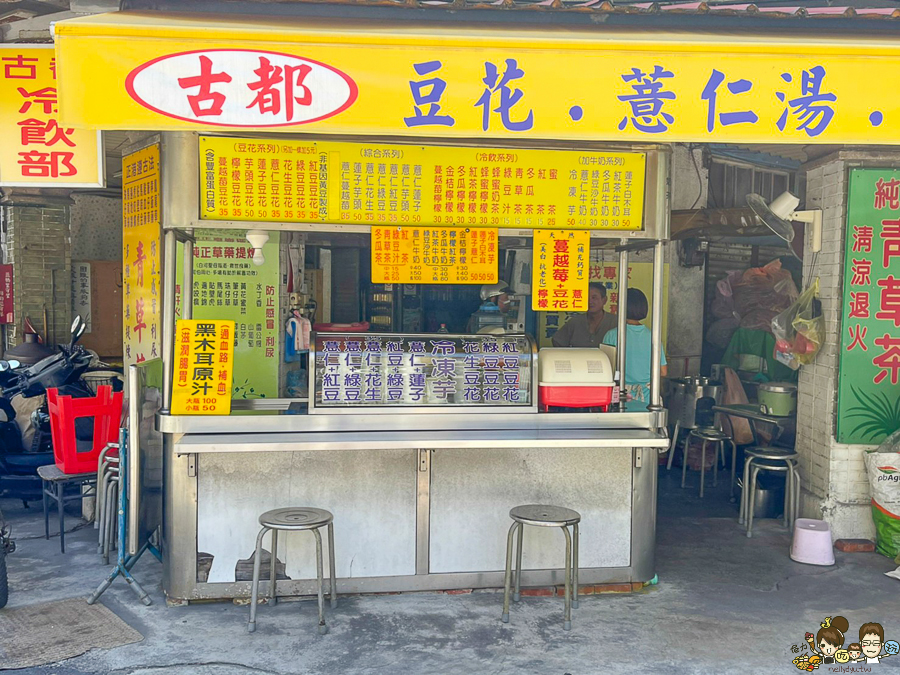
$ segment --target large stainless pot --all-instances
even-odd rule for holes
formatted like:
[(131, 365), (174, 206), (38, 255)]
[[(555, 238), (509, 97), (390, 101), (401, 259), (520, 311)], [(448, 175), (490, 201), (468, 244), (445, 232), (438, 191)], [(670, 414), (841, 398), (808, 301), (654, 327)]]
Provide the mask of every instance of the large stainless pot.
[(703, 377), (687, 377), (670, 381), (669, 415), (670, 420), (676, 421), (679, 427), (685, 429), (692, 429), (696, 427), (696, 415), (697, 401), (702, 398), (711, 397), (718, 405), (724, 387), (721, 382)]

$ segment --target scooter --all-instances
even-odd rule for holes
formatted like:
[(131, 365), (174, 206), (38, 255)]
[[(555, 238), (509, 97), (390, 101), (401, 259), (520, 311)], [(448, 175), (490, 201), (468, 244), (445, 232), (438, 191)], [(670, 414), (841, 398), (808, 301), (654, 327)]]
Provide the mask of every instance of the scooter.
[[(78, 397), (93, 395), (89, 388), (79, 381), (91, 363), (92, 355), (76, 343), (87, 328), (79, 315), (72, 324), (69, 345), (61, 345), (58, 352), (25, 369), (16, 362), (0, 362), (0, 388), (3, 392), (0, 402), (0, 496), (20, 499), (25, 503), (42, 499), (42, 483), (37, 474), (37, 468), (54, 462), (48, 414), (45, 404), (31, 416), (36, 432), (30, 448), (23, 448), (20, 431), (15, 421), (16, 413), (9, 400), (18, 395), (28, 398), (44, 395), (47, 389), (58, 388), (62, 394)], [(92, 432), (91, 419), (76, 420), (76, 437), (89, 439)]]

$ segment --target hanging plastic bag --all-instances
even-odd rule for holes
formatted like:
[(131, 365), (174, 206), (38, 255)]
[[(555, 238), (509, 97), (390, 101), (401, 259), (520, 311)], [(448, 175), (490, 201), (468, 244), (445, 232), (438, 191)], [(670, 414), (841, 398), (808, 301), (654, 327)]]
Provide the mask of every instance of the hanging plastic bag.
[(900, 429), (891, 435), (875, 450), (867, 452), (864, 457), (872, 495), (872, 512), (876, 530), (876, 550), (883, 555), (900, 561)]
[(795, 370), (810, 363), (814, 360), (824, 341), (825, 324), (817, 298), (819, 291), (819, 278), (814, 281), (789, 308), (776, 316), (771, 323), (772, 331), (776, 341), (773, 357), (778, 361)]

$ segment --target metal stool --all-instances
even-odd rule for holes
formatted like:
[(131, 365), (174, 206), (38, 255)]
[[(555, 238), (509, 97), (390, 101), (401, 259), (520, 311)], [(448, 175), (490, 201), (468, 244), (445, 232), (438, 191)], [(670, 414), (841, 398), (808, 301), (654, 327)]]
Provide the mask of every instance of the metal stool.
[[(72, 501), (79, 501), (86, 496), (96, 496), (97, 490), (97, 472), (74, 474), (65, 474), (54, 464), (38, 467), (38, 475), (43, 480), (42, 487), (43, 507), (45, 530), (45, 539), (49, 539), (49, 513), (50, 499), (56, 502), (59, 520), (60, 540), (61, 553), (65, 553), (65, 504)], [(79, 493), (66, 495), (66, 487), (70, 485), (75, 485), (79, 487)], [(90, 488), (86, 493), (83, 489), (84, 487)]]
[(739, 511), (739, 524), (746, 525), (748, 520), (749, 492), (748, 487), (750, 484), (750, 464), (752, 459), (763, 459), (778, 460), (791, 459), (797, 461), (798, 455), (792, 450), (775, 447), (752, 446), (744, 449), (744, 463), (742, 477), (742, 490)]
[(797, 464), (798, 454), (791, 452), (778, 457), (751, 457), (745, 464), (745, 471), (748, 475), (748, 482), (744, 483), (744, 491), (745, 497), (741, 500), (745, 504), (744, 521), (747, 527), (747, 538), (752, 537), (752, 530), (755, 506), (755, 485), (760, 470), (785, 473), (784, 526), (790, 528), (795, 520), (799, 506), (800, 479)]
[(248, 632), (254, 632), (256, 628), (256, 612), (257, 608), (261, 562), (262, 540), (267, 532), (272, 531), (272, 542), (270, 560), (270, 586), (267, 604), (277, 605), (276, 588), (276, 563), (278, 531), (298, 531), (311, 530), (316, 541), (317, 585), (318, 595), (319, 633), (325, 635), (328, 631), (324, 617), (323, 569), (322, 542), (319, 529), (327, 524), (329, 557), (331, 608), (337, 608), (334, 553), (333, 516), (330, 512), (322, 509), (307, 507), (289, 507), (267, 511), (259, 517), (259, 522), (262, 527), (257, 537), (254, 561), (250, 613)]
[(710, 443), (715, 443), (716, 447), (713, 465), (713, 485), (717, 486), (718, 463), (721, 457), (723, 468), (725, 464), (725, 442), (732, 443), (732, 482), (731, 493), (733, 497), (734, 475), (734, 464), (736, 457), (736, 446), (730, 436), (715, 428), (709, 427), (699, 427), (691, 430), (685, 445), (685, 449), (683, 457), (682, 478), (681, 488), (685, 488), (688, 450), (690, 446), (690, 438), (697, 438), (702, 441), (700, 471), (700, 498), (704, 497), (706, 447)]
[[(564, 533), (566, 543), (565, 566), (565, 613), (564, 630), (571, 630), (571, 607), (578, 608), (578, 554), (580, 513), (567, 508), (547, 505), (521, 505), (510, 510), (509, 516), (514, 521), (509, 530), (507, 542), (504, 599), (502, 619), (504, 623), (509, 623), (509, 603), (512, 569), (513, 534), (518, 531), (517, 544), (514, 601), (520, 601), (520, 592), (522, 561), (523, 529), (525, 525), (544, 527), (561, 527)], [(572, 526), (571, 536), (568, 527)]]

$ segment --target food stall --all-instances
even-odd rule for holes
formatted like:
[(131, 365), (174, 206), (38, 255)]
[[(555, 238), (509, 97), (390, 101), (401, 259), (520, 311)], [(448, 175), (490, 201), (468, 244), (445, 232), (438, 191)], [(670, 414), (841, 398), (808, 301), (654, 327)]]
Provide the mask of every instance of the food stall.
[[(170, 409), (179, 357), (175, 312), (188, 319), (201, 308), (183, 300), (179, 289), (207, 287), (196, 278), (204, 252), (195, 242), (204, 227), (243, 239), (250, 225), (257, 244), (246, 256), (274, 255), (284, 264), (288, 248), (262, 249), (258, 233), (304, 232), (307, 251), (316, 245), (359, 245), (372, 264), (371, 278), (415, 273), (388, 252), (423, 237), (468, 237), (469, 263), (426, 265), (423, 281), (447, 280), (478, 285), (496, 279), (500, 257), (508, 247), (530, 252), (537, 225), (547, 226), (549, 216), (488, 215), (484, 229), (447, 215), (450, 234), (429, 205), (418, 214), (398, 210), (397, 220), (416, 217), (416, 224), (382, 226), (356, 221), (353, 211), (324, 218), (333, 194), (340, 201), (340, 187), (356, 180), (349, 157), (367, 157), (375, 151), (397, 159), (374, 161), (374, 175), (407, 177), (432, 200), (436, 167), (468, 161), (477, 175), (493, 173), (501, 155), (516, 176), (516, 164), (535, 177), (522, 193), (563, 196), (544, 213), (560, 212), (559, 225), (574, 221), (564, 214), (582, 182), (581, 169), (553, 170), (555, 186), (540, 160), (572, 167), (630, 161), (640, 168), (640, 221), (630, 229), (590, 228), (589, 247), (617, 248), (624, 271), (630, 249), (654, 248), (654, 290), (662, 288), (662, 243), (667, 233), (667, 152), (654, 146), (564, 148), (552, 153), (546, 148), (472, 146), (346, 141), (335, 152), (319, 139), (288, 137), (253, 139), (168, 132), (148, 141), (158, 144), (162, 195), (162, 388), (158, 392), (141, 376), (131, 387), (146, 409), (148, 393), (160, 400), (156, 426), (164, 455), (162, 540), (165, 570), (164, 587), (170, 602), (247, 596), (259, 513), (284, 505), (314, 505), (334, 512), (339, 593), (496, 587), (502, 585), (507, 512), (516, 504), (540, 502), (569, 506), (582, 513), (581, 584), (651, 581), (654, 577), (657, 453), (667, 445), (658, 368), (653, 372), (651, 410), (624, 413), (614, 401), (605, 412), (539, 406), (539, 351), (528, 332), (414, 333), (378, 331), (312, 332), (307, 359), (308, 397), (234, 398), (230, 415), (176, 414)], [(284, 155), (320, 158), (319, 171), (334, 177), (335, 186), (319, 185), (316, 222), (254, 222), (219, 219), (219, 197), (249, 186), (231, 182), (231, 166), (256, 167)], [(554, 532), (540, 530), (524, 552), (525, 586), (561, 584), (563, 549)], [(310, 594), (315, 576), (309, 541), (288, 537), (277, 552), (280, 594)], [(655, 292), (651, 312), (655, 358), (660, 351), (661, 292)], [(288, 310), (277, 305), (290, 294), (278, 288), (275, 314), (279, 328)], [(607, 362), (607, 371), (625, 372), (623, 350)], [(585, 169), (586, 182), (603, 181), (603, 169)], [(273, 191), (270, 171), (267, 185), (255, 175), (252, 189)], [(141, 451), (154, 445), (144, 424)], [(234, 352), (235, 371), (241, 366), (241, 354)], [(203, 318), (217, 318), (207, 306)], [(229, 173), (218, 182), (219, 166)], [(478, 265), (494, 270), (485, 277)], [(208, 209), (215, 218), (197, 217)]]

